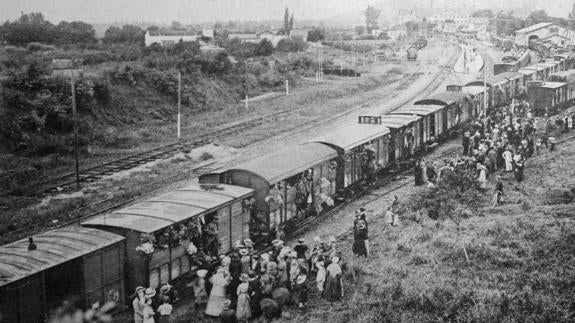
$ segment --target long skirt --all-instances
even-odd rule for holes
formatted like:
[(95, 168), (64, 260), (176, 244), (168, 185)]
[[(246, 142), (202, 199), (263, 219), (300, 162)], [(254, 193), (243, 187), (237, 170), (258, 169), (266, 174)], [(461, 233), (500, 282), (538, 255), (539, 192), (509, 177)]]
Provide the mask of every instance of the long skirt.
[(361, 239), (355, 239), (353, 245), (353, 252), (355, 255), (362, 256), (367, 256), (367, 251), (365, 241)]
[(246, 321), (252, 318), (252, 314), (250, 302), (250, 297), (246, 294), (240, 294), (238, 297), (237, 305), (236, 310), (236, 317), (238, 321)]
[(159, 319), (159, 323), (174, 323), (174, 322), (173, 318), (169, 315), (161, 315)]
[(214, 295), (210, 295), (205, 312), (206, 315), (214, 317), (218, 317), (220, 315), (224, 308), (224, 303), (226, 299), (225, 296)]
[(343, 289), (342, 283), (340, 274), (335, 277), (331, 276), (332, 275), (327, 275), (326, 281), (326, 285), (324, 293), (325, 298), (329, 301), (338, 301), (342, 299)]

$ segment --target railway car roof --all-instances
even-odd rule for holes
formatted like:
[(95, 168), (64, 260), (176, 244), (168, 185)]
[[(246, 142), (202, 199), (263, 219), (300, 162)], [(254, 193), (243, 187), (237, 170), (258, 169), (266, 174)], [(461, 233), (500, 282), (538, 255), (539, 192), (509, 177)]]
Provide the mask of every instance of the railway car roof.
[(402, 128), (417, 120), (422, 119), (418, 116), (409, 115), (401, 114), (389, 114), (382, 117), (382, 125), (393, 129)]
[(316, 142), (329, 144), (345, 150), (349, 150), (372, 140), (390, 133), (390, 129), (379, 124), (360, 124), (356, 123), (343, 127), (339, 128), (324, 136), (322, 136), (312, 140), (312, 142)]
[(406, 106), (398, 109), (392, 112), (393, 115), (399, 114), (404, 115), (414, 115), (425, 116), (431, 114), (440, 110), (444, 107), (443, 106), (433, 105), (419, 105), (415, 106)]
[(523, 77), (524, 76), (520, 73), (511, 71), (507, 71), (509, 72), (505, 72), (497, 75), (499, 76), (499, 75), (508, 79), (515, 79)]
[(122, 236), (112, 233), (100, 230), (75, 226), (69, 226), (42, 233), (34, 237), (34, 242), (37, 248), (30, 251), (28, 249), (29, 243), (27, 238), (0, 247), (0, 287), (77, 258), (119, 242), (126, 239)]
[(466, 85), (463, 89), (463, 91), (472, 95), (476, 95), (482, 93), (484, 93), (487, 88), (483, 86), (483, 83), (480, 84), (482, 85), (476, 85), (472, 84), (475, 82), (471, 82), (472, 85)]
[(468, 95), (460, 91), (447, 91), (435, 94), (425, 99), (418, 101), (413, 104), (417, 105), (437, 105), (446, 106), (451, 105), (464, 99)]
[(254, 159), (229, 169), (228, 171), (246, 171), (255, 174), (270, 183), (275, 183), (300, 173), (318, 164), (329, 160), (337, 156), (337, 152), (332, 148), (320, 143), (311, 142), (292, 147), (273, 154)]
[(566, 83), (560, 82), (545, 82), (541, 85), (537, 87), (539, 87), (553, 89), (559, 88), (566, 85)]
[(111, 213), (83, 222), (82, 225), (87, 226), (110, 227), (124, 228), (146, 233), (152, 233), (196, 216), (212, 212), (222, 206), (235, 200), (244, 198), (250, 195), (253, 191), (252, 189), (222, 184), (203, 184), (197, 185), (193, 184), (169, 192)]
[(540, 63), (538, 64), (530, 65), (523, 68), (525, 70), (542, 71), (543, 71), (550, 66), (545, 65), (545, 63)]
[(575, 75), (575, 69), (572, 69), (564, 71), (556, 72), (550, 75), (552, 75), (562, 77), (569, 77)]
[(519, 69), (517, 72), (524, 75), (531, 75), (536, 73), (536, 71), (532, 69), (526, 68), (521, 68), (523, 69)]

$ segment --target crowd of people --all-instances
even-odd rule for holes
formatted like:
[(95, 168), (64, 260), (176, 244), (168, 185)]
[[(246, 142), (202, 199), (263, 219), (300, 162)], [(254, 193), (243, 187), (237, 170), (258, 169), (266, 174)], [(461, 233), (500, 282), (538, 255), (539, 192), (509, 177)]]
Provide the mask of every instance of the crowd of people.
[[(310, 296), (316, 295), (332, 302), (341, 300), (344, 292), (342, 276), (345, 268), (334, 237), (329, 237), (326, 242), (317, 235), (312, 246), (308, 246), (302, 238), (293, 246), (287, 246), (283, 240), (277, 239), (272, 242), (273, 248), (268, 252), (259, 254), (254, 251), (254, 243), (249, 239), (236, 242), (231, 253), (221, 256), (217, 263), (204, 263), (195, 271), (195, 278), (187, 286), (193, 289), (193, 300), (196, 311), (212, 318), (219, 318), (223, 322), (245, 322), (257, 319), (268, 321), (281, 315), (286, 306), (305, 307)], [(136, 323), (173, 322), (171, 305), (175, 298), (171, 286), (163, 285), (158, 296), (153, 288), (137, 287), (133, 299), (134, 318)]]
[[(513, 175), (517, 182), (521, 182), (524, 178), (524, 169), (526, 160), (533, 156), (541, 154), (546, 150), (553, 150), (555, 143), (552, 130), (559, 126), (564, 133), (573, 127), (572, 115), (566, 114), (553, 120), (546, 115), (543, 119), (543, 127), (536, 127), (536, 122), (528, 103), (522, 102), (499, 108), (486, 116), (482, 116), (465, 130), (462, 138), (463, 156), (458, 156), (453, 159), (447, 159), (442, 167), (436, 162), (428, 162), (423, 159), (417, 160), (414, 171), (415, 177), (415, 185), (435, 185), (442, 177), (442, 173), (446, 171), (456, 171), (460, 169), (471, 169), (475, 171), (475, 175), (481, 189), (487, 189), (487, 179), (494, 174), (499, 171)], [(503, 185), (498, 174), (496, 184), (496, 203), (502, 203)]]

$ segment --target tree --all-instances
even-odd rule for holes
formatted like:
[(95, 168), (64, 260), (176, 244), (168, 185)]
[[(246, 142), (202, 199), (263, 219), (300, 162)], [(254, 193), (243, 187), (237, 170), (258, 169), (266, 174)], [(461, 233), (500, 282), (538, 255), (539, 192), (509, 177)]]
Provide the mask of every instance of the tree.
[(290, 33), (290, 20), (289, 11), (287, 7), (286, 7), (284, 15), (284, 26), (283, 30), (285, 35), (289, 35)]
[(309, 31), (307, 37), (307, 41), (314, 42), (316, 42), (321, 41), (325, 39), (325, 32), (323, 29), (317, 28), (313, 28), (313, 29)]
[(376, 8), (377, 7), (369, 6), (368, 7), (365, 12), (366, 23), (366, 27), (367, 33), (371, 34), (373, 30), (378, 29), (379, 23), (378, 25), (378, 20), (381, 13), (381, 10)]
[(125, 25), (121, 28), (113, 26), (108, 28), (105, 32), (104, 41), (106, 43), (126, 43), (124, 42), (132, 43), (143, 42), (144, 38), (144, 33), (142, 29), (137, 26), (131, 25)]
[(56, 27), (56, 43), (61, 44), (91, 43), (96, 42), (95, 31), (92, 25), (79, 21), (70, 22), (62, 21)]
[(299, 38), (285, 38), (287, 39), (282, 39), (276, 46), (277, 50), (285, 52), (295, 52), (304, 51), (308, 46), (308, 44), (301, 39)]
[(290, 33), (291, 31), (292, 29), (293, 31), (294, 21), (293, 13), (290, 18), (289, 29)]
[(572, 7), (572, 9), (568, 16), (569, 19), (575, 19), (575, 2)]
[(492, 10), (490, 9), (482, 9), (484, 10), (479, 10), (472, 13), (471, 16), (474, 17), (483, 17), (492, 18), (495, 16)]
[(532, 12), (526, 20), (526, 25), (531, 25), (543, 22), (548, 22), (554, 19), (551, 19), (548, 15), (545, 10), (538, 10), (533, 12)]
[(482, 193), (472, 171), (468, 170), (453, 171), (446, 168), (441, 174), (441, 178), (435, 186), (431, 188), (427, 188), (422, 194), (417, 195), (413, 202), (414, 209), (418, 210), (422, 209), (426, 210), (430, 218), (441, 221), (452, 221), (457, 227), (457, 238), (463, 249), (467, 262), (469, 260), (465, 245), (460, 239), (461, 227), (462, 222), (473, 215), (472, 210), (476, 210), (480, 205), (480, 197)]
[(361, 36), (365, 31), (365, 27), (363, 26), (355, 26), (354, 29), (355, 33), (359, 36)]
[(259, 56), (270, 56), (273, 52), (273, 45), (270, 41), (266, 39), (262, 39), (256, 46), (254, 51), (254, 55)]
[(6, 22), (4, 25), (4, 39), (9, 43), (13, 45), (25, 45), (31, 42), (38, 42), (52, 44), (56, 38), (55, 26), (49, 22), (45, 20), (43, 15), (39, 12), (34, 13), (24, 14), (17, 20), (13, 22)]
[(171, 25), (171, 29), (175, 30), (179, 30), (183, 29), (181, 23), (177, 21), (172, 21)]

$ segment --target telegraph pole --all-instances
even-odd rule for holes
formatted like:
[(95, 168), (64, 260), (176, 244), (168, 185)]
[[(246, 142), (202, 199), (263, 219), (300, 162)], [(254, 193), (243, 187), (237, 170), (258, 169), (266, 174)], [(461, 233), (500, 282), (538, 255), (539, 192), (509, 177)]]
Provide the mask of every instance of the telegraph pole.
[(78, 128), (77, 111), (76, 107), (75, 88), (74, 73), (72, 70), (71, 77), (71, 87), (72, 101), (73, 123), (74, 141), (73, 145), (74, 147), (75, 167), (75, 171), (77, 188), (80, 189), (79, 163), (78, 150)]
[(177, 138), (180, 139), (181, 137), (181, 73), (179, 70), (178, 75), (178, 103), (177, 110), (178, 108), (177, 115)]
[(484, 109), (484, 116), (486, 116), (487, 104), (487, 68), (485, 64), (485, 62), (483, 67), (484, 73), (484, 100), (483, 105)]

